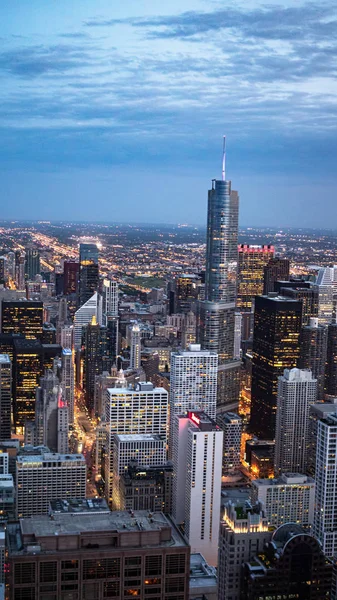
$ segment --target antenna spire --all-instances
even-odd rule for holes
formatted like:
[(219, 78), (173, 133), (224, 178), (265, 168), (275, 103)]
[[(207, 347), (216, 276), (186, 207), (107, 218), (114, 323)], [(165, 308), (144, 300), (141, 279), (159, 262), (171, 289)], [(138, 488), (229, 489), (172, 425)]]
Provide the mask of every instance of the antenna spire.
[(226, 136), (223, 136), (223, 150), (222, 169), (222, 181), (225, 181), (226, 179)]

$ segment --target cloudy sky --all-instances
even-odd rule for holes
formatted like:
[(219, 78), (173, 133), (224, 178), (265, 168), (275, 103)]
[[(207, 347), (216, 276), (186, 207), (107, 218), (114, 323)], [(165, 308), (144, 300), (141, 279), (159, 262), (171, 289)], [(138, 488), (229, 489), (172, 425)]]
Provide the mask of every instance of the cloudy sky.
[(337, 227), (337, 6), (335, 1), (302, 2), (298, 0), (264, 3), (257, 0), (123, 0), (13, 0), (0, 3), (1, 73), (0, 218), (64, 219), (204, 224), (206, 217), (207, 190), (212, 179), (221, 176), (222, 135), (227, 135), (227, 174), (241, 198), (240, 220), (242, 225)]

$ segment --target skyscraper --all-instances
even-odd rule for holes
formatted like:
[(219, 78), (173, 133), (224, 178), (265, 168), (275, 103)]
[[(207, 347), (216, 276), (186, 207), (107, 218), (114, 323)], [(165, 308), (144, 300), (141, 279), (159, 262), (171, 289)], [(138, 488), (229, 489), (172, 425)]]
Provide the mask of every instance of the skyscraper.
[(237, 245), (238, 237), (238, 220), (239, 200), (238, 193), (231, 190), (231, 182), (225, 179), (225, 152), (224, 154), (222, 180), (212, 180), (212, 188), (208, 193), (208, 207), (207, 230), (205, 300), (199, 303), (199, 311), (198, 341), (203, 349), (207, 349), (217, 353), (219, 361), (218, 376), (218, 407), (225, 411), (228, 406), (238, 402), (239, 394), (240, 361), (234, 361), (234, 339), (238, 249)]
[(335, 557), (337, 550), (337, 498), (336, 491), (337, 469), (337, 412), (317, 421), (317, 441), (316, 464), (316, 486), (315, 511), (313, 533), (321, 543), (324, 554), (329, 557)]
[(23, 300), (11, 301), (2, 300), (1, 321), (1, 330), (3, 334), (23, 334), (26, 338), (37, 339), (41, 339), (43, 334), (43, 303), (39, 301), (29, 301), (21, 299)]
[(264, 268), (264, 279), (263, 294), (266, 295), (270, 293), (275, 291), (275, 285), (278, 280), (287, 281), (289, 280), (289, 276), (290, 262), (288, 259), (274, 258), (269, 261), (269, 262)]
[(240, 451), (241, 445), (242, 421), (239, 415), (231, 412), (220, 414), (217, 420), (217, 423), (223, 431), (223, 472), (226, 474), (236, 471), (240, 465)]
[(254, 335), (253, 348), (252, 375), (251, 413), (250, 423), (252, 432), (262, 439), (274, 439), (275, 433), (275, 422), (277, 398), (278, 378), (286, 368), (290, 369), (296, 367), (299, 354), (299, 337), (301, 326), (301, 319), (302, 309), (301, 302), (275, 295), (267, 296), (258, 296), (255, 300)]
[(80, 245), (79, 287), (79, 305), (80, 307), (90, 299), (97, 290), (99, 282), (99, 267), (98, 260), (99, 252), (96, 244), (84, 243)]
[(12, 389), (12, 364), (8, 354), (0, 354), (0, 441), (9, 440), (11, 436), (11, 411)]
[(209, 563), (216, 567), (218, 558), (218, 542), (220, 518), (223, 431), (204, 412), (190, 412), (185, 416), (179, 415), (175, 417), (173, 438), (174, 436), (173, 459), (174, 470), (173, 485), (173, 501), (172, 506), (173, 516), (177, 524), (185, 523), (185, 533), (191, 547), (192, 552), (201, 552)]
[(42, 356), (43, 350), (42, 345), (38, 340), (32, 339), (15, 338), (14, 343), (13, 368), (13, 406), (14, 424), (18, 433), (22, 433), (26, 420), (34, 421), (35, 413), (35, 395), (36, 389), (39, 383), (39, 379), (42, 373)]
[[(118, 284), (116, 280), (108, 279), (103, 279), (103, 313), (105, 316), (109, 315), (114, 317), (118, 317)], [(104, 322), (105, 326), (108, 323)]]
[(337, 323), (331, 323), (328, 327), (327, 355), (326, 371), (325, 376), (325, 392), (328, 396), (337, 397)]
[(327, 355), (327, 327), (318, 324), (318, 318), (310, 318), (310, 324), (302, 327), (300, 337), (300, 354), (298, 364), (299, 369), (309, 369), (312, 373), (313, 377), (317, 379), (317, 401), (322, 401), (324, 397), (325, 372)]
[(79, 272), (79, 263), (74, 261), (64, 261), (64, 270), (63, 291), (64, 295), (68, 296), (69, 295), (73, 295), (77, 294), (78, 290)]
[(98, 323), (101, 324), (102, 320), (102, 315), (101, 298), (96, 291), (75, 313), (74, 318), (74, 344), (75, 350), (79, 350), (81, 348), (82, 336), (82, 331), (83, 327), (87, 325), (91, 322), (93, 317), (96, 318)]
[(323, 325), (328, 325), (335, 320), (337, 299), (337, 265), (332, 265), (334, 266), (322, 267), (319, 271), (314, 286), (318, 293), (318, 315), (319, 323)]
[(61, 381), (64, 401), (65, 401), (68, 407), (69, 411), (69, 423), (73, 425), (74, 419), (74, 368), (72, 352), (70, 348), (63, 348), (62, 353), (62, 364)]
[(29, 248), (25, 250), (25, 275), (27, 280), (34, 280), (36, 275), (40, 273), (40, 254), (38, 250)]
[(171, 420), (176, 415), (181, 415), (193, 410), (203, 411), (215, 420), (216, 413), (217, 385), (217, 372), (218, 358), (216, 353), (208, 350), (202, 350), (199, 344), (195, 344), (190, 346), (188, 350), (179, 350), (171, 354), (170, 400), (170, 410)]
[(95, 382), (95, 377), (105, 371), (111, 369), (111, 365), (107, 355), (107, 331), (105, 327), (100, 326), (97, 322), (94, 316), (91, 322), (85, 327), (83, 337), (84, 358), (83, 363), (83, 386), (85, 391), (86, 403), (88, 410), (92, 412), (94, 408)]
[(238, 247), (238, 278), (237, 301), (237, 309), (243, 312), (250, 312), (252, 308), (252, 304), (254, 296), (263, 294), (264, 276), (264, 268), (274, 256), (274, 246), (268, 245), (254, 245), (240, 244)]
[(278, 378), (275, 444), (275, 472), (278, 476), (283, 473), (305, 473), (307, 466), (307, 453), (309, 445), (309, 416), (310, 406), (315, 403), (317, 395), (317, 380), (313, 378), (311, 371), (302, 370), (294, 368), (285, 370), (283, 375)]
[(141, 336), (139, 324), (135, 323), (131, 328), (131, 332), (130, 355), (130, 368), (135, 369), (139, 369), (141, 365)]
[(199, 287), (201, 280), (199, 276), (195, 274), (183, 274), (176, 278), (175, 285), (175, 293), (176, 313), (187, 313), (191, 311), (195, 312), (198, 297)]

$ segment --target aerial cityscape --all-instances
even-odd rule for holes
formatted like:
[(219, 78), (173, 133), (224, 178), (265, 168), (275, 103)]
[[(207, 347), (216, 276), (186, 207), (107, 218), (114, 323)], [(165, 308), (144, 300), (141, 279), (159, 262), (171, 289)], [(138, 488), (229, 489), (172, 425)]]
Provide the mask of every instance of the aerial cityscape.
[(0, 600), (337, 600), (337, 351), (336, 58), (337, 10), (330, 0), (322, 4), (248, 0), (247, 5), (209, 0), (174, 0), (159, 9), (155, 2), (83, 2), (19, 2), (0, 7), (2, 107), (0, 246)]

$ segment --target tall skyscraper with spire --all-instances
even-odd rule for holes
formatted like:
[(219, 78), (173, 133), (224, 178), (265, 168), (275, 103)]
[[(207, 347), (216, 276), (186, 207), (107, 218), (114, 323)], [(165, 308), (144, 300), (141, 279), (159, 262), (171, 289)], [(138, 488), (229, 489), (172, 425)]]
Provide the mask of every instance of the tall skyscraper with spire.
[(239, 197), (237, 192), (231, 189), (231, 181), (226, 180), (225, 163), (225, 137), (224, 144), (222, 174), (222, 180), (212, 180), (212, 188), (208, 193), (207, 245), (206, 256), (206, 267), (205, 300), (199, 302), (198, 321), (198, 340), (202, 348), (216, 352), (219, 357), (217, 403), (218, 409), (226, 411), (232, 405), (238, 402), (239, 394), (240, 361), (234, 359), (234, 345), (235, 313), (237, 286), (238, 240), (238, 223)]

